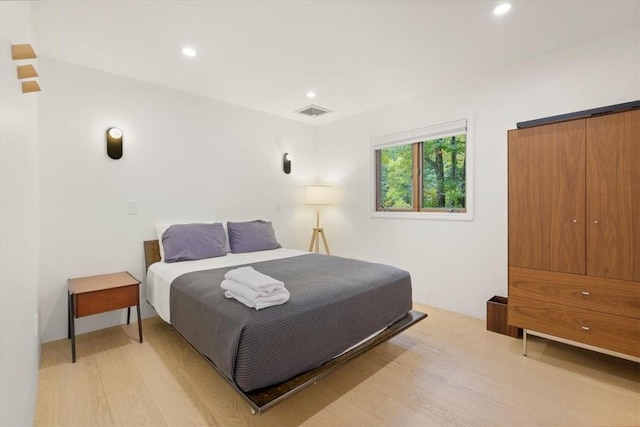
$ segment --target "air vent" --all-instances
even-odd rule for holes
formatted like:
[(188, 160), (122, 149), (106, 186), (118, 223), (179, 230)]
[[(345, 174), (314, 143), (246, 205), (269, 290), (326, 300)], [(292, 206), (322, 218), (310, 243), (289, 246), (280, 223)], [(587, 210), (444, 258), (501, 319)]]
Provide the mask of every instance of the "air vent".
[(306, 115), (312, 117), (317, 117), (331, 112), (331, 110), (315, 105), (312, 105), (305, 107), (302, 109), (295, 112), (298, 113)]

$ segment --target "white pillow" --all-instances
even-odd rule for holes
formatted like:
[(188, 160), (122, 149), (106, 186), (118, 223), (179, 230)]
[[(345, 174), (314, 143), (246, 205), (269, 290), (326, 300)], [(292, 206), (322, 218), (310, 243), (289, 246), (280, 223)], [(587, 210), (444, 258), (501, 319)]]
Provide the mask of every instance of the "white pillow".
[(168, 228), (172, 225), (177, 224), (204, 223), (205, 224), (222, 223), (224, 227), (225, 231), (226, 239), (226, 245), (225, 250), (230, 253), (230, 247), (227, 229), (227, 225), (226, 221), (217, 221), (207, 220), (205, 221), (196, 221), (173, 223), (155, 223), (155, 228), (159, 246), (161, 261), (164, 262), (164, 248), (162, 242), (162, 237), (167, 228)]

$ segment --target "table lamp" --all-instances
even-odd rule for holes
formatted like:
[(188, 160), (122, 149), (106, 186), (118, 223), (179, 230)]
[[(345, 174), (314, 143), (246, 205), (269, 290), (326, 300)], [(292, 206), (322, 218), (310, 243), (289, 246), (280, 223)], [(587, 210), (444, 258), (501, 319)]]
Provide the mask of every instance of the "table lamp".
[(306, 187), (306, 204), (312, 205), (316, 205), (317, 209), (316, 222), (316, 226), (313, 230), (311, 239), (308, 251), (311, 252), (313, 250), (318, 253), (319, 251), (319, 246), (320, 238), (321, 236), (327, 255), (330, 255), (330, 252), (325, 234), (323, 228), (320, 227), (319, 217), (320, 205), (329, 205), (331, 201), (331, 189), (327, 186), (319, 186), (315, 185)]

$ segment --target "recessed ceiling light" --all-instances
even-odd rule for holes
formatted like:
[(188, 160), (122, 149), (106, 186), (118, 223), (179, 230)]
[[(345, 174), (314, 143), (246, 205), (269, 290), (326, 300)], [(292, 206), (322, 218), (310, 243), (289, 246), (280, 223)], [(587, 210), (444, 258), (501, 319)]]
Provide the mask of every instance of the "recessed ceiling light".
[(306, 96), (309, 98), (314, 98), (316, 97), (316, 93), (312, 91), (308, 91), (310, 92), (307, 92)]
[(501, 3), (494, 8), (493, 13), (495, 16), (506, 14), (511, 8), (511, 4), (509, 3)]
[(185, 56), (192, 57), (196, 56), (196, 52), (194, 49), (189, 47), (186, 47), (182, 49), (182, 52)]

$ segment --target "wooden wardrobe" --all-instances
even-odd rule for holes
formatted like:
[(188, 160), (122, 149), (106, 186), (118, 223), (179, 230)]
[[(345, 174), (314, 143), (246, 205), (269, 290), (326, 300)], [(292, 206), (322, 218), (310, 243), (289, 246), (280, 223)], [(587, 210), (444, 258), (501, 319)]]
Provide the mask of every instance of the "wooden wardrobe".
[(640, 356), (640, 109), (508, 131), (508, 245), (508, 279), (509, 285), (508, 324), (525, 329), (525, 355), (527, 333), (563, 341), (637, 360)]

